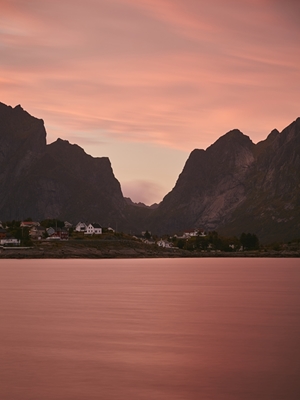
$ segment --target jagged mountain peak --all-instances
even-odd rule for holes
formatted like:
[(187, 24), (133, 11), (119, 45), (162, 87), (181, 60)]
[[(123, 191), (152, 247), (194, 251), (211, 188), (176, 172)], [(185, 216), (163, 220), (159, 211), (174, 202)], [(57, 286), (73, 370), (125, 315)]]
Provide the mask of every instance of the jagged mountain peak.
[[(14, 158), (16, 158), (15, 163), (23, 154), (23, 158), (32, 154), (33, 157), (44, 152), (46, 145), (46, 133), (43, 120), (31, 116), (19, 106), (13, 108), (2, 103), (0, 103), (0, 164), (9, 158), (12, 167)], [(28, 165), (28, 159), (25, 164)]]
[(269, 138), (273, 138), (271, 139), (278, 137), (280, 135), (280, 131), (279, 133), (278, 128), (277, 130), (276, 128), (272, 130), (268, 136), (267, 139)]
[(58, 138), (57, 139), (55, 142), (58, 144), (63, 145), (69, 145), (70, 143), (69, 141), (64, 139)]
[(281, 132), (280, 136), (281, 144), (285, 142), (288, 142), (295, 139), (298, 140), (300, 139), (300, 118), (298, 118), (294, 121)]
[(59, 138), (54, 142), (47, 146), (47, 153), (51, 155), (55, 159), (59, 162), (62, 162), (62, 160), (67, 160), (67, 164), (71, 165), (74, 171), (79, 174), (84, 170), (86, 174), (94, 175), (100, 170), (107, 173), (108, 175), (113, 174), (110, 161), (108, 157), (93, 157), (85, 152), (83, 148), (76, 144), (71, 144), (68, 140), (64, 140)]
[(33, 123), (34, 121), (37, 122), (44, 124), (44, 123), (43, 119), (37, 118), (31, 115), (19, 104), (14, 107), (5, 104), (0, 102), (0, 115), (6, 114), (12, 116), (17, 119), (20, 118), (24, 119)]
[(90, 157), (92, 157), (85, 153), (84, 149), (82, 149), (79, 145), (75, 144), (71, 144), (68, 140), (63, 140), (65, 139), (58, 138), (58, 139), (47, 146), (47, 147), (51, 149), (55, 149), (55, 151), (63, 151), (61, 152), (69, 151), (78, 155), (86, 155)]
[(245, 135), (243, 135), (245, 134), (238, 129), (236, 128), (229, 131), (223, 135), (222, 134), (221, 138), (225, 138), (236, 139), (243, 137), (249, 137)]
[(223, 152), (227, 149), (231, 149), (236, 146), (240, 146), (248, 148), (252, 148), (254, 145), (250, 138), (239, 130), (235, 129), (228, 132), (222, 136), (215, 142), (210, 146), (207, 149), (207, 151), (219, 151), (219, 150)]

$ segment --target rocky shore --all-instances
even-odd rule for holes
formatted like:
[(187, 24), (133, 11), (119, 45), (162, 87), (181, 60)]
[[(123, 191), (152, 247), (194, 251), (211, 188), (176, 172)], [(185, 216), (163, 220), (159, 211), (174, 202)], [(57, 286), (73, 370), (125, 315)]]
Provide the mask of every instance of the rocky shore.
[(60, 242), (46, 242), (48, 241), (36, 242), (32, 247), (24, 248), (0, 248), (0, 259), (70, 259), (74, 258), (93, 259), (101, 259), (118, 258), (122, 259), (129, 258), (177, 258), (184, 257), (188, 258), (207, 257), (296, 257), (300, 257), (300, 251), (277, 251), (273, 250), (234, 252), (208, 251), (193, 251), (183, 250), (176, 248), (162, 248), (155, 245), (146, 244), (136, 241), (126, 241), (97, 241), (93, 242), (89, 241), (85, 242), (72, 241)]

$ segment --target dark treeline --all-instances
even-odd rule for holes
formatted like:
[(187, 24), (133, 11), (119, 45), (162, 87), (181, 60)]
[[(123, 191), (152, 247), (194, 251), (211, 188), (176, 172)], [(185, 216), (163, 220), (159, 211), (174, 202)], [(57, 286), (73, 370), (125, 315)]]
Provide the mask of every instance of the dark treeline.
[(234, 237), (227, 237), (219, 235), (216, 231), (207, 233), (204, 237), (203, 235), (198, 235), (187, 239), (183, 238), (173, 237), (172, 241), (175, 246), (182, 249), (191, 250), (202, 250), (206, 251), (211, 250), (217, 250), (230, 252), (240, 250), (258, 250), (260, 246), (258, 237), (254, 234), (248, 233), (242, 233), (240, 238)]

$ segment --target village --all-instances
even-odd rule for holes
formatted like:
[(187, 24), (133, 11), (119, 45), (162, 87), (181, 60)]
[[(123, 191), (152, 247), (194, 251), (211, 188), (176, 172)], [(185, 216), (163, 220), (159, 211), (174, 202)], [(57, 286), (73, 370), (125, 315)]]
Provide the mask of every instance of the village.
[[(32, 241), (50, 240), (51, 241), (65, 241), (70, 239), (71, 235), (76, 235), (77, 232), (86, 235), (102, 235), (104, 229), (97, 223), (90, 223), (88, 224), (80, 222), (75, 226), (67, 221), (63, 222), (58, 220), (45, 220), (41, 222), (27, 220), (25, 221), (15, 221), (4, 223), (0, 222), (0, 244), (3, 246), (18, 246), (27, 242)], [(113, 228), (106, 228), (107, 231), (114, 232)]]
[(217, 231), (209, 232), (199, 229), (191, 229), (172, 235), (164, 235), (160, 237), (147, 230), (134, 235), (122, 232), (118, 232), (111, 227), (104, 227), (97, 223), (78, 222), (74, 225), (66, 221), (49, 219), (38, 222), (29, 219), (22, 221), (0, 222), (0, 258), (116, 258), (169, 257), (253, 257), (283, 257), (300, 257), (300, 240), (296, 240), (286, 243), (280, 243), (260, 244), (256, 234), (243, 233), (238, 237), (228, 237), (220, 235)]
[[(111, 227), (103, 227), (98, 223), (92, 223), (78, 222), (75, 226), (67, 221), (51, 220), (45, 220), (41, 222), (29, 220), (23, 221), (15, 221), (4, 223), (0, 222), (0, 246), (15, 246), (28, 245), (32, 241), (64, 241), (88, 238), (96, 238), (107, 237), (107, 235), (113, 235), (117, 232)], [(175, 247), (175, 242), (180, 240), (183, 241), (195, 237), (206, 237), (204, 230), (194, 229), (184, 231), (181, 235), (176, 235), (172, 238), (166, 236), (161, 238), (156, 236), (152, 236), (150, 231), (144, 231), (137, 235), (132, 236), (133, 239), (140, 240), (146, 244), (155, 244), (160, 247), (168, 248)]]

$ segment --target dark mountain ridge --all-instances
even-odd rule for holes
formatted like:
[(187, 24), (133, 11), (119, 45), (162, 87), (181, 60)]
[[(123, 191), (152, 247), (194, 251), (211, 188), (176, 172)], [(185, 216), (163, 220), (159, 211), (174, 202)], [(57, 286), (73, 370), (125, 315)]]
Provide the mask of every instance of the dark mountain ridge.
[(186, 229), (199, 228), (206, 230), (216, 230), (227, 235), (239, 235), (244, 231), (256, 233), (262, 241), (289, 240), (300, 236), (300, 117), (281, 132), (273, 130), (265, 140), (255, 144), (245, 135), (237, 129), (228, 132), (205, 150), (196, 149), (192, 151), (172, 191), (168, 193), (160, 204), (149, 208), (143, 204), (137, 204), (123, 197), (120, 184), (114, 175), (108, 157), (95, 158), (85, 153), (83, 149), (64, 140), (60, 139), (48, 145), (46, 143), (46, 133), (43, 120), (32, 117), (18, 105), (14, 108), (0, 103), (0, 216), (1, 220), (23, 219), (29, 216), (38, 220), (46, 218), (58, 218), (72, 222), (85, 221), (97, 221), (104, 225), (110, 225), (121, 230), (134, 233), (149, 229), (154, 233), (178, 233)]
[(46, 146), (46, 133), (43, 121), (32, 117), (19, 106), (12, 108), (0, 103), (0, 189), (0, 215), (3, 220), (22, 219), (29, 216), (38, 220), (45, 218), (58, 218), (70, 220), (75, 222), (79, 220), (88, 221), (100, 221), (107, 224), (118, 224), (126, 226), (126, 219), (123, 214), (126, 204), (122, 194), (120, 185), (114, 176), (108, 157), (96, 158), (88, 155), (78, 145), (72, 145), (67, 141), (59, 139), (53, 143)]
[(264, 241), (281, 240), (289, 240), (300, 237), (300, 117), (280, 133), (276, 130), (272, 131), (266, 140), (262, 141), (255, 145), (249, 138), (237, 130), (230, 131), (219, 139), (206, 150), (195, 150), (191, 153), (173, 190), (164, 198), (159, 207), (153, 214), (149, 223), (152, 230), (180, 231), (189, 228), (201, 228), (207, 230), (217, 230), (225, 234), (237, 235), (246, 230), (254, 232)]

